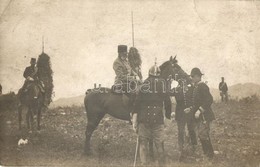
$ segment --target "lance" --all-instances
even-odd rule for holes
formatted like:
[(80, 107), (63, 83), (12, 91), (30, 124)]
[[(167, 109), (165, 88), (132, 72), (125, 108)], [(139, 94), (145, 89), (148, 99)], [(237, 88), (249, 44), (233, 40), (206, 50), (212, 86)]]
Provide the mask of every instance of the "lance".
[(134, 29), (133, 16), (133, 11), (131, 12), (132, 20), (132, 38), (133, 48), (134, 46)]

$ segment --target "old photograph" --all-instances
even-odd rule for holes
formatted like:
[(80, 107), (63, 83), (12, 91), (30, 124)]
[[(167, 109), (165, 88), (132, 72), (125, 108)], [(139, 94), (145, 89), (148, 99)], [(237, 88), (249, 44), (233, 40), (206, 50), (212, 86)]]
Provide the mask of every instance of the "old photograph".
[(105, 167), (125, 166), (142, 167), (260, 167), (260, 17), (260, 1), (254, 0), (120, 0), (0, 0), (0, 166), (72, 166)]

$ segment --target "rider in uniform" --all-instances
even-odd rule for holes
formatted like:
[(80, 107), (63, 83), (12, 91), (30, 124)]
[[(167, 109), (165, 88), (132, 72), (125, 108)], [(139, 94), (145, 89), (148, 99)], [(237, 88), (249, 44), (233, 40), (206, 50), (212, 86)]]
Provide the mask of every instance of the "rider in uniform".
[[(118, 48), (118, 58), (114, 61), (113, 65), (113, 69), (114, 69), (116, 75), (115, 79), (114, 88), (115, 90), (113, 91), (120, 93), (126, 93), (127, 90), (130, 90), (128, 86), (129, 86), (128, 83), (133, 80), (134, 80), (134, 77), (138, 75), (132, 70), (132, 69), (128, 61), (127, 48), (127, 46), (125, 45), (119, 45)], [(129, 93), (128, 91), (127, 93)]]
[(36, 65), (36, 58), (31, 58), (31, 61), (30, 62), (31, 66), (26, 67), (26, 68), (23, 74), (24, 78), (26, 79), (22, 88), (21, 87), (22, 92), (27, 92), (29, 88), (33, 83), (37, 85), (40, 89), (43, 93), (44, 92), (43, 85), (41, 85), (41, 84), (38, 80), (38, 69)]
[(133, 113), (133, 128), (138, 134), (140, 145), (140, 157), (142, 165), (147, 165), (148, 163), (147, 157), (148, 151), (148, 142), (151, 138), (154, 141), (157, 149), (159, 159), (158, 161), (161, 166), (164, 162), (164, 150), (163, 146), (164, 138), (164, 126), (163, 105), (165, 109), (165, 114), (166, 118), (170, 119), (171, 113), (171, 103), (170, 96), (165, 92), (163, 92), (165, 84), (164, 86), (162, 82), (159, 77), (160, 73), (160, 69), (155, 65), (149, 69), (149, 76), (144, 82), (142, 87), (137, 96)]
[(209, 90), (209, 88), (205, 83), (201, 81), (201, 76), (203, 75), (200, 70), (199, 68), (193, 68), (191, 72), (192, 83), (193, 82), (194, 83), (194, 87), (192, 101), (193, 99), (192, 106), (183, 110), (187, 113), (191, 112), (191, 113), (195, 115), (195, 118), (199, 120), (198, 125), (198, 136), (200, 140), (204, 154), (211, 160), (214, 156), (214, 152), (212, 144), (210, 138), (210, 124), (215, 118), (215, 116), (211, 108), (211, 104), (213, 103), (213, 98)]

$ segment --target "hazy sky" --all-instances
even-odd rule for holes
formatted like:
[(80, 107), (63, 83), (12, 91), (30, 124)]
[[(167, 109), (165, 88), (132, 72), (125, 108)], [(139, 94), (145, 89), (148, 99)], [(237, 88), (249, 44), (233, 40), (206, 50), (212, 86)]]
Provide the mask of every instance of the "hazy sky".
[(0, 11), (1, 15), (0, 22), (0, 81), (5, 93), (11, 90), (16, 92), (22, 86), (24, 79), (22, 75), (25, 67), (29, 65), (30, 57), (37, 57), (41, 52), (41, 41), (43, 34), (45, 38), (45, 52), (50, 56), (54, 73), (55, 98), (74, 96), (84, 94), (85, 90), (92, 87), (95, 82), (110, 87), (114, 81), (115, 76), (112, 65), (117, 56), (117, 44), (132, 45), (131, 32), (131, 11), (134, 11), (135, 39), (135, 45), (139, 50), (143, 60), (143, 74), (146, 78), (150, 66), (153, 65), (156, 56), (159, 64), (169, 59), (171, 55), (176, 55), (180, 65), (188, 74), (193, 67), (199, 67), (205, 74), (204, 79), (208, 81), (210, 87), (217, 87), (221, 76), (225, 77), (229, 85), (238, 83), (253, 82), (260, 84), (260, 18), (260, 1), (210, 1), (188, 0), (172, 1), (164, 0), (152, 1), (144, 0), (140, 1), (96, 0), (21, 0), (0, 0)]

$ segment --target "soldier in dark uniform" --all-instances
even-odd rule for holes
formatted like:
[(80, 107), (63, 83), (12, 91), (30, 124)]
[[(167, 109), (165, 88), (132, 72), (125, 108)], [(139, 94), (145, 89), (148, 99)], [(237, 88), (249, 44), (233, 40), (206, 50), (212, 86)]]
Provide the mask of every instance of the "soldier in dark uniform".
[(188, 108), (184, 109), (186, 113), (192, 112), (190, 113), (194, 114), (196, 119), (199, 119), (198, 128), (198, 136), (200, 140), (204, 154), (210, 159), (212, 159), (214, 155), (214, 152), (212, 144), (210, 138), (210, 124), (215, 118), (215, 116), (211, 108), (211, 104), (213, 103), (213, 98), (211, 94), (210, 93), (209, 88), (205, 83), (201, 81), (201, 76), (203, 75), (200, 70), (199, 68), (193, 68), (191, 72), (191, 73), (192, 82), (194, 83), (193, 98), (192, 106)]
[(197, 137), (195, 131), (196, 124), (194, 115), (190, 112), (186, 114), (184, 111), (187, 108), (192, 106), (193, 85), (186, 85), (188, 84), (180, 80), (179, 86), (175, 89), (175, 93), (174, 95), (176, 100), (175, 119), (177, 121), (178, 131), (178, 142), (180, 154), (179, 161), (181, 161), (184, 159), (183, 148), (184, 150), (185, 132), (185, 128), (187, 124), (187, 126), (189, 135), (192, 147), (192, 150), (194, 153), (197, 145)]
[(36, 65), (36, 60), (35, 58), (31, 58), (30, 64), (32, 65), (27, 67), (26, 68), (23, 74), (24, 78), (26, 79), (22, 88), (21, 87), (22, 92), (24, 92), (28, 91), (28, 89), (32, 84), (36, 84), (40, 89), (43, 93), (44, 91), (44, 89), (42, 84), (41, 83), (38, 78), (38, 69)]
[(38, 69), (36, 66), (36, 60), (35, 58), (31, 58), (31, 61), (30, 62), (31, 66), (26, 67), (26, 68), (23, 74), (24, 78), (26, 79), (22, 88), (23, 91), (26, 92), (33, 82), (37, 79), (37, 75)]
[(155, 143), (157, 149), (159, 160), (158, 160), (160, 165), (163, 165), (164, 161), (164, 151), (163, 147), (164, 137), (164, 124), (163, 107), (163, 103), (164, 105), (166, 118), (170, 119), (171, 113), (171, 102), (170, 97), (164, 90), (164, 83), (160, 80), (159, 76), (160, 72), (159, 68), (155, 64), (149, 71), (149, 77), (146, 79), (141, 87), (135, 103), (133, 118), (133, 126), (134, 130), (138, 133), (140, 145), (140, 157), (142, 165), (147, 165), (148, 163), (147, 157), (148, 141), (152, 138)]
[(2, 93), (2, 85), (0, 83), (0, 96)]
[(224, 101), (224, 98), (226, 103), (228, 100), (228, 88), (226, 82), (224, 81), (224, 77), (221, 77), (222, 80), (219, 84), (219, 89), (222, 102)]
[(137, 75), (132, 69), (128, 61), (127, 52), (127, 46), (125, 45), (119, 45), (118, 48), (118, 58), (114, 61), (113, 65), (113, 69), (114, 69), (116, 75), (115, 80), (114, 88), (113, 88), (115, 92), (122, 93), (126, 93), (128, 89), (129, 90), (129, 86), (127, 90), (128, 82), (134, 80), (134, 76), (138, 76)]

